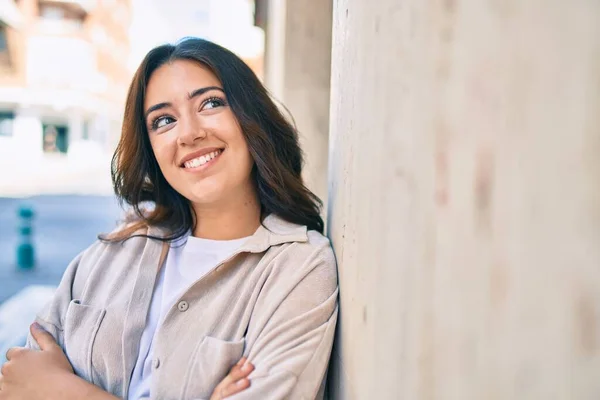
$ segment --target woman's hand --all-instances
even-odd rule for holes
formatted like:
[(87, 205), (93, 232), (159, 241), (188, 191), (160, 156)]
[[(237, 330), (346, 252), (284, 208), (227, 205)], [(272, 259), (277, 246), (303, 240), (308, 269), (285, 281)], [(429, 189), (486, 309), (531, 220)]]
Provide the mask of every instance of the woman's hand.
[[(19, 400), (58, 399), (62, 400), (74, 398), (115, 399), (113, 396), (76, 377), (67, 358), (52, 336), (35, 324), (31, 326), (31, 334), (40, 347), (41, 351), (30, 350), (23, 348), (11, 348), (7, 354), (7, 361), (0, 370), (0, 400)], [(232, 367), (229, 373), (217, 386), (209, 400), (220, 400), (240, 392), (250, 387), (250, 380), (246, 378), (254, 369), (253, 365), (243, 358)]]
[(73, 369), (64, 353), (55, 341), (53, 337), (36, 324), (33, 324), (30, 329), (33, 337), (40, 347), (41, 351), (37, 351), (24, 348), (11, 348), (6, 355), (7, 361), (0, 370), (0, 400), (12, 400), (63, 399), (69, 398), (64, 391), (70, 386), (65, 384), (74, 376)]
[(214, 390), (209, 400), (220, 400), (233, 395), (250, 387), (250, 380), (246, 377), (254, 370), (254, 366), (243, 357), (237, 364), (232, 367), (229, 373), (217, 386)]

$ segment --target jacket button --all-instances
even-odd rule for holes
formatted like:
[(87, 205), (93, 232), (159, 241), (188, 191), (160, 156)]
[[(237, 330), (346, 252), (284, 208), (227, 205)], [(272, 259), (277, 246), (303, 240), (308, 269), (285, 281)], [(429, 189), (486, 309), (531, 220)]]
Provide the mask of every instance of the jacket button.
[(187, 301), (180, 301), (178, 304), (178, 308), (180, 312), (186, 312), (189, 307), (189, 305)]
[(160, 365), (160, 361), (159, 358), (155, 358), (152, 363), (154, 369), (158, 369)]

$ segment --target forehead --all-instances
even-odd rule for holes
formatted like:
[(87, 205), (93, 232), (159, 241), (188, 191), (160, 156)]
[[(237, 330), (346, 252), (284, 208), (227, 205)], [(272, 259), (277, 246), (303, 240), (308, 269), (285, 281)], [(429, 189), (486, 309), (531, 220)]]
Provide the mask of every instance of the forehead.
[(217, 77), (205, 66), (201, 63), (189, 60), (177, 60), (165, 64), (156, 69), (151, 75), (146, 88), (145, 105), (147, 107), (160, 102), (173, 101), (177, 98), (187, 98), (187, 95), (197, 89), (210, 86), (222, 87), (221, 83)]

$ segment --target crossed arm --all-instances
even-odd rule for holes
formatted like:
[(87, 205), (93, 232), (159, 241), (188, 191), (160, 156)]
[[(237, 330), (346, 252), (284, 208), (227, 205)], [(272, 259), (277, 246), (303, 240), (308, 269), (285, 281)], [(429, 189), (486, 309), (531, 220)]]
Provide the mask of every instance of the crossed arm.
[[(117, 400), (117, 397), (84, 380), (74, 374), (72, 367), (64, 353), (51, 335), (41, 329), (37, 324), (32, 324), (31, 329), (31, 334), (40, 347), (40, 351), (24, 348), (11, 348), (7, 353), (7, 361), (0, 370), (0, 400), (34, 400), (49, 399), (76, 400), (86, 399), (91, 400)], [(242, 358), (237, 364), (232, 367), (229, 373), (214, 390), (209, 400), (220, 400), (245, 390), (251, 385), (247, 377), (254, 369), (253, 365)]]
[[(233, 400), (247, 400), (268, 397), (272, 399), (308, 399), (317, 397), (328, 363), (337, 317), (337, 279), (331, 260), (319, 258), (314, 261), (309, 259), (305, 268), (278, 271), (282, 274), (292, 273), (302, 275), (300, 279), (293, 281), (293, 286), (277, 285), (264, 286), (256, 307), (264, 311), (250, 322), (247, 332), (248, 346), (244, 353), (257, 368), (241, 371), (242, 364), (237, 364), (226, 378), (215, 388), (210, 400), (215, 400), (229, 397)], [(76, 399), (113, 400), (118, 398), (76, 376), (61, 347), (54, 340), (52, 335), (33, 327), (32, 336), (39, 346), (28, 346), (34, 349), (11, 349), (7, 355), (8, 362), (1, 368), (0, 389), (0, 400)]]

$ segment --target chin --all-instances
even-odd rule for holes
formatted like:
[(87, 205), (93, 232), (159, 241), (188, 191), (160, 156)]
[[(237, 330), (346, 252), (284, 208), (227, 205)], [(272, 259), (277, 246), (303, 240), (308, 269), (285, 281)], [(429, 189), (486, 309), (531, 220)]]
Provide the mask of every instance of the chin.
[(207, 205), (216, 204), (224, 198), (216, 193), (205, 193), (201, 195), (196, 193), (192, 193), (189, 197), (186, 196), (191, 203), (199, 205)]
[(191, 202), (198, 204), (206, 204), (218, 201), (223, 195), (225, 191), (222, 179), (215, 179), (215, 176), (210, 176), (205, 178), (196, 180), (180, 180), (177, 185), (171, 185), (175, 190)]
[(208, 187), (196, 187), (186, 193), (186, 197), (192, 203), (201, 205), (206, 204), (207, 205), (217, 203), (223, 200), (224, 194), (222, 188)]

